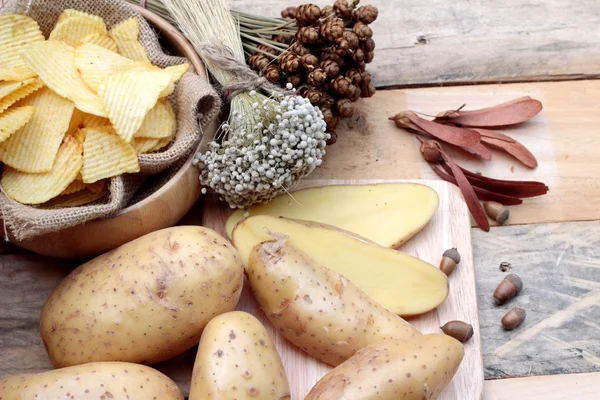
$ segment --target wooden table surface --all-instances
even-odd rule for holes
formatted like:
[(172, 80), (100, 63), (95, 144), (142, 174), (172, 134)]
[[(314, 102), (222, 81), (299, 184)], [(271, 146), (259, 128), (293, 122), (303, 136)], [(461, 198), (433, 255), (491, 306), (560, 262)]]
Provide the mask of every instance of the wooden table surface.
[[(362, 1), (379, 6), (380, 16), (373, 26), (377, 46), (376, 59), (369, 67), (379, 88), (402, 88), (378, 91), (374, 98), (360, 101), (356, 118), (341, 124), (338, 143), (328, 149), (327, 161), (309, 179), (412, 179), (436, 177), (418, 155), (415, 137), (391, 124), (386, 117), (407, 108), (430, 114), (467, 103), (468, 107), (488, 106), (526, 94), (541, 100), (545, 110), (530, 122), (510, 132), (534, 152), (541, 165), (531, 172), (503, 154), (494, 153), (494, 162), (484, 163), (455, 154), (461, 164), (490, 176), (511, 179), (534, 179), (544, 181), (550, 188), (549, 194), (512, 208), (508, 226), (494, 227), (488, 234), (474, 227), (472, 232), (486, 377), (485, 400), (525, 400), (600, 399), (600, 228), (600, 101), (600, 81), (591, 80), (600, 76), (600, 3), (595, 0), (530, 0), (499, 2), (491, 0)], [(44, 356), (40, 338), (35, 333), (37, 308), (21, 315), (14, 304), (39, 304), (40, 295), (57, 283), (70, 264), (24, 253), (9, 245), (0, 247), (0, 293), (23, 293), (18, 296), (0, 296), (0, 376), (35, 369), (38, 358)], [(524, 325), (507, 335), (498, 328), (498, 321), (505, 309), (494, 306), (489, 297), (502, 274), (497, 267), (504, 261), (511, 263), (513, 270), (524, 278), (525, 290), (511, 305), (522, 305), (530, 311)], [(278, 0), (231, 0), (234, 8), (273, 16), (290, 2)], [(186, 216), (185, 222), (197, 222), (201, 203)], [(320, 6), (332, 1), (318, 0)]]

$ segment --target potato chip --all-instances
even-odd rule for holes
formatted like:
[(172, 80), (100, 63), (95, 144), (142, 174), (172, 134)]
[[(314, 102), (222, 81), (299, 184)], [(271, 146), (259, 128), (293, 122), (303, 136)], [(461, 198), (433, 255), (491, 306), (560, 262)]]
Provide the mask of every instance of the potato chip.
[(0, 184), (9, 197), (23, 204), (41, 204), (57, 196), (66, 189), (74, 179), (81, 168), (83, 163), (81, 144), (71, 137), (67, 135), (64, 140), (59, 149), (54, 164), (49, 172), (36, 174), (25, 173), (11, 168), (6, 168), (1, 179)]
[(66, 134), (69, 134), (75, 137), (76, 133), (79, 129), (83, 127), (83, 119), (84, 113), (81, 111), (75, 108), (70, 121)]
[(131, 18), (123, 21), (116, 25), (109, 31), (109, 35), (115, 40), (120, 54), (133, 60), (140, 60), (149, 61), (145, 49), (138, 40), (139, 34), (139, 22), (135, 16)]
[(126, 142), (130, 143), (135, 133), (140, 129), (146, 115), (156, 104), (159, 95), (162, 91), (169, 84), (171, 77), (167, 71), (162, 70), (158, 71), (132, 71), (116, 73), (110, 76), (100, 88), (98, 93), (102, 99), (109, 118), (116, 131)]
[(116, 53), (118, 52), (118, 48), (115, 41), (110, 37), (107, 34), (93, 33), (83, 38), (77, 43), (77, 47), (87, 43), (94, 44)]
[(49, 40), (57, 41), (61, 41), (71, 46), (74, 46), (83, 38), (91, 34), (106, 34), (107, 32), (106, 26), (102, 18), (94, 15), (88, 14), (74, 10), (69, 10), (68, 14), (64, 14), (63, 18), (59, 17), (59, 20), (54, 27), (49, 36)]
[(27, 65), (35, 71), (46, 85), (60, 96), (65, 97), (73, 101), (76, 107), (82, 111), (99, 116), (106, 116), (101, 100), (84, 82), (79, 75), (74, 65), (75, 53), (75, 49), (67, 44), (56, 41), (47, 41), (29, 45), (27, 50), (23, 55)]
[(74, 64), (82, 79), (90, 88), (97, 92), (101, 84), (105, 82), (107, 77), (115, 73), (130, 70), (146, 70), (150, 69), (161, 70), (157, 67), (153, 67), (149, 63), (142, 61), (135, 61), (120, 55), (97, 45), (87, 43), (76, 48)]
[(48, 172), (52, 169), (57, 152), (69, 125), (74, 109), (74, 103), (58, 95), (47, 88), (43, 88), (20, 102), (18, 106), (31, 106), (35, 108), (30, 121), (9, 137), (6, 141), (2, 142), (4, 150), (3, 159), (4, 163), (20, 171), (30, 173), (39, 173)]
[(90, 184), (86, 184), (86, 189), (93, 193), (100, 193), (106, 191), (107, 181), (108, 180), (104, 179)]
[(142, 137), (138, 138), (134, 138), (131, 144), (134, 148), (138, 154), (142, 154), (149, 153), (159, 150), (167, 146), (171, 142), (172, 138), (145, 138)]
[(79, 181), (75, 179), (68, 185), (66, 189), (61, 192), (61, 195), (66, 195), (78, 192), (85, 190), (87, 185), (81, 181)]
[(21, 81), (10, 81), (0, 82), (0, 99), (4, 98), (18, 90), (39, 80), (36, 78), (31, 78)]
[(175, 83), (180, 80), (185, 73), (189, 68), (188, 62), (183, 64), (177, 65), (165, 68), (171, 75), (171, 81), (169, 85), (161, 93), (159, 97), (163, 98), (168, 96), (174, 92), (175, 87)]
[(32, 82), (16, 90), (2, 98), (0, 98), (0, 113), (8, 109), (11, 105), (24, 98), (28, 96), (32, 93), (40, 89), (43, 85), (42, 81), (38, 78), (33, 78)]
[(19, 81), (35, 77), (36, 73), (22, 60), (21, 56), (28, 44), (36, 42), (43, 42), (45, 39), (36, 21), (27, 16), (18, 14), (5, 14), (0, 16), (0, 80)]
[(172, 105), (165, 99), (161, 99), (157, 103), (147, 114), (139, 130), (135, 133), (135, 137), (152, 138), (159, 138), (174, 137), (176, 130), (176, 117)]
[(61, 195), (45, 203), (44, 204), (44, 208), (58, 208), (75, 207), (85, 205), (91, 203), (100, 199), (105, 196), (109, 192), (105, 187), (101, 192), (95, 193), (88, 190), (85, 190), (66, 195)]
[(72, 135), (77, 141), (83, 144), (85, 140), (85, 135), (84, 133), (81, 129), (77, 129)]
[(75, 17), (79, 17), (94, 16), (84, 12), (73, 9), (66, 9), (62, 11), (62, 12), (59, 16), (58, 21), (57, 19), (57, 24), (63, 21), (68, 18)]
[(125, 173), (139, 172), (140, 169), (136, 151), (120, 137), (118, 135), (101, 131), (93, 128), (86, 128), (83, 130), (85, 135), (84, 148), (84, 158), (83, 167), (81, 171), (83, 182), (88, 183), (93, 183), (101, 179), (112, 177)]
[(0, 142), (2, 142), (9, 138), (12, 134), (23, 127), (31, 118), (33, 114), (34, 108), (33, 106), (23, 106), (9, 109), (3, 113), (0, 114)]

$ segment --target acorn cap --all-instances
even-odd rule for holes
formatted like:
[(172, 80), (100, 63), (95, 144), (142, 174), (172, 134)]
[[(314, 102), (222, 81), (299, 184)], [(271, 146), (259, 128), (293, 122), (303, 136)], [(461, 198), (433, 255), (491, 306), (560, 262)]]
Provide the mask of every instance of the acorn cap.
[(515, 287), (517, 294), (520, 293), (523, 287), (523, 283), (521, 279), (518, 275), (514, 274), (509, 274), (503, 279), (505, 279), (511, 282)]
[(457, 264), (459, 264), (461, 259), (460, 255), (457, 250), (457, 248), (452, 248), (447, 250), (443, 253), (443, 257), (447, 257), (451, 259)]

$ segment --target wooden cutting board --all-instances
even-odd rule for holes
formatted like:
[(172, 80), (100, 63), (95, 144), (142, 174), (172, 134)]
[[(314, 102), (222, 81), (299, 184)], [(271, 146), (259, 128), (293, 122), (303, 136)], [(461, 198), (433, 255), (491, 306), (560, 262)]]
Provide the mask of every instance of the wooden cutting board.
[[(461, 262), (450, 279), (450, 296), (438, 309), (409, 321), (424, 333), (440, 333), (439, 327), (449, 320), (462, 320), (472, 324), (475, 332), (471, 340), (465, 344), (465, 357), (454, 379), (438, 400), (476, 400), (482, 398), (484, 379), (472, 250), (469, 212), (459, 190), (454, 186), (442, 181), (404, 181), (424, 183), (436, 190), (440, 199), (439, 209), (427, 227), (403, 246), (400, 250), (417, 257), (437, 266), (444, 250), (456, 246), (461, 254)], [(284, 337), (274, 330), (250, 293), (246, 284), (238, 309), (252, 313), (259, 318), (267, 328), (281, 356), (290, 383), (292, 400), (302, 400), (318, 380), (332, 368), (317, 361), (288, 342)], [(224, 223), (232, 211), (214, 196), (207, 196), (201, 224), (215, 230), (225, 236)], [(337, 184), (350, 184), (392, 182), (380, 180), (313, 180), (303, 182), (297, 189), (309, 187)]]

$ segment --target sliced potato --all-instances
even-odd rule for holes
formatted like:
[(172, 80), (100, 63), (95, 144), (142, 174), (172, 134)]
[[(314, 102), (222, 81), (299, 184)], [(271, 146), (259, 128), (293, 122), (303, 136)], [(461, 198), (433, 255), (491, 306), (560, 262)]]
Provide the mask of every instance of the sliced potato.
[(265, 204), (255, 206), (245, 210), (239, 210), (233, 213), (226, 223), (226, 232), (230, 238), (235, 225), (247, 215), (257, 215), (261, 214), (313, 221), (331, 225), (350, 231), (386, 247), (397, 248), (425, 227), (437, 211), (439, 199), (436, 191), (429, 186), (413, 183), (382, 183), (363, 185), (335, 185), (305, 189), (282, 195)]
[(318, 224), (263, 215), (255, 215), (241, 221), (233, 231), (233, 243), (240, 252), (243, 261), (247, 266), (253, 247), (264, 241), (273, 240), (270, 232), (289, 236), (288, 240), (290, 244), (313, 259), (319, 264), (346, 277), (374, 299), (398, 315), (405, 316), (419, 315), (432, 310), (441, 304), (448, 296), (448, 280), (445, 274), (436, 267), (421, 260), (389, 248), (383, 247), (355, 237), (351, 234)]

